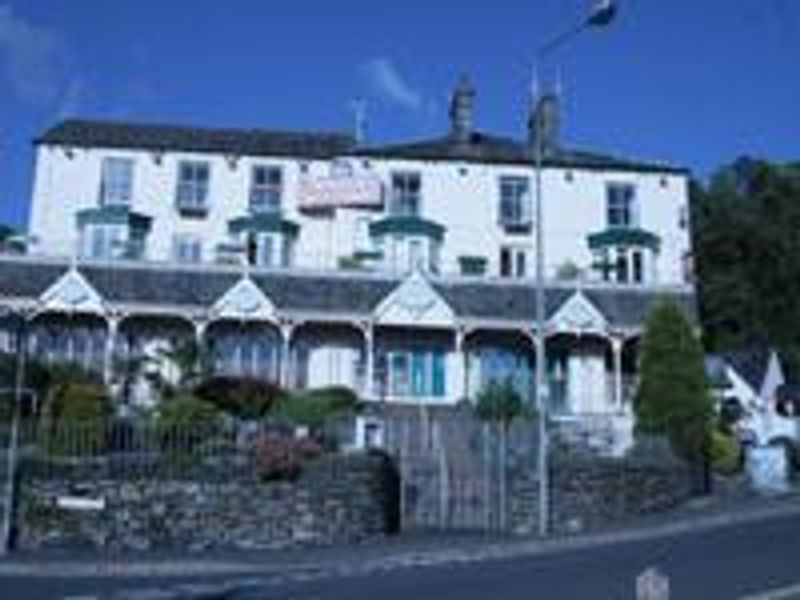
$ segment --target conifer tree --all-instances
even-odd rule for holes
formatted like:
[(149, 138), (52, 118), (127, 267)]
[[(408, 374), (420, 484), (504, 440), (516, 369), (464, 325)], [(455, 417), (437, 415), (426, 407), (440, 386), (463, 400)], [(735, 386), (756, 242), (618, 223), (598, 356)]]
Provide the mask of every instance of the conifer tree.
[(713, 419), (713, 404), (705, 373), (703, 349), (689, 322), (675, 303), (667, 300), (661, 300), (653, 309), (648, 318), (642, 347), (641, 378), (634, 404), (638, 431), (647, 434), (665, 435), (674, 451), (698, 469), (698, 473), (703, 475), (703, 491), (707, 490), (707, 462)]

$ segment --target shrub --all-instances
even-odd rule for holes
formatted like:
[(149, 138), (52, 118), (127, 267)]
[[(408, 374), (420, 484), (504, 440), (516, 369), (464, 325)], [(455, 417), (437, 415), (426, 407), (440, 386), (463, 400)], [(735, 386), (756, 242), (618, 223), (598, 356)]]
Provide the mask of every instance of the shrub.
[(252, 420), (263, 418), (284, 393), (279, 386), (266, 380), (244, 377), (217, 376), (206, 380), (195, 388), (195, 396), (215, 406), (219, 410), (237, 418)]
[(287, 435), (275, 432), (266, 432), (260, 436), (256, 444), (256, 465), (259, 478), (266, 481), (285, 480), (290, 480), (295, 478), (300, 474), (303, 463), (316, 458), (322, 454), (322, 449), (318, 443), (311, 438), (295, 439)]
[(475, 411), (478, 418), (484, 421), (508, 424), (522, 413), (523, 405), (521, 397), (510, 378), (500, 381), (492, 380), (482, 389), (478, 395)]
[(212, 429), (219, 423), (219, 413), (214, 405), (191, 395), (182, 395), (165, 401), (158, 407), (158, 423), (161, 429), (178, 430), (207, 430)]
[(42, 418), (41, 434), (46, 448), (56, 454), (89, 454), (99, 452), (105, 448), (108, 430), (112, 414), (112, 408), (107, 390), (101, 385), (71, 383), (60, 386), (51, 393), (47, 401)]
[(216, 408), (211, 404), (190, 395), (181, 395), (163, 401), (158, 410), (157, 421), (157, 429), (162, 448), (167, 451), (190, 451), (213, 435), (220, 422), (220, 415)]
[(276, 404), (270, 416), (294, 426), (304, 426), (315, 432), (319, 433), (328, 421), (332, 418), (354, 413), (357, 409), (359, 401), (357, 395), (350, 389), (343, 387), (329, 387), (293, 394), (283, 398)]
[(745, 413), (744, 408), (739, 400), (734, 398), (723, 400), (719, 408), (718, 421), (718, 426), (722, 432), (730, 434), (734, 431), (736, 424), (744, 417)]
[(718, 474), (728, 476), (736, 474), (740, 471), (742, 464), (742, 451), (739, 443), (733, 436), (720, 431), (713, 431), (711, 437), (710, 454), (711, 464), (713, 471)]

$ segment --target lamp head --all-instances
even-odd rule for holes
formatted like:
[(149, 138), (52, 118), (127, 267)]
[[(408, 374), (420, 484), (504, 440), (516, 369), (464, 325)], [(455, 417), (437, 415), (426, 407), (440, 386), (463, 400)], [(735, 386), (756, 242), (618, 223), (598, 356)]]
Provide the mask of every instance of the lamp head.
[(586, 22), (587, 26), (592, 27), (604, 27), (610, 24), (616, 16), (618, 10), (618, 6), (615, 0), (598, 0)]

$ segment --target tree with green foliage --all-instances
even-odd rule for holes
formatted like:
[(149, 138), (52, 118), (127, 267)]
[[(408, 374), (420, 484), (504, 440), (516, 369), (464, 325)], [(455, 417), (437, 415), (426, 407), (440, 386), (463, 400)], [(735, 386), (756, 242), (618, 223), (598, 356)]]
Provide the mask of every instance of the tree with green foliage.
[(714, 416), (713, 403), (705, 373), (703, 348), (692, 327), (677, 305), (669, 300), (661, 300), (655, 306), (648, 317), (642, 346), (640, 382), (634, 402), (637, 430), (643, 433), (666, 436), (675, 452), (701, 471), (703, 478), (702, 491), (706, 491), (708, 454)]
[(483, 421), (503, 424), (507, 426), (522, 413), (523, 405), (522, 398), (509, 377), (501, 381), (491, 380), (478, 394), (475, 409), (476, 416)]
[(800, 213), (800, 163), (779, 164), (746, 158), (742, 158), (717, 171), (706, 185), (695, 184), (692, 188), (692, 226), (699, 296), (705, 343), (710, 350), (722, 351), (755, 344), (767, 344), (782, 351), (782, 357), (790, 359), (791, 370), (800, 374), (800, 303)]

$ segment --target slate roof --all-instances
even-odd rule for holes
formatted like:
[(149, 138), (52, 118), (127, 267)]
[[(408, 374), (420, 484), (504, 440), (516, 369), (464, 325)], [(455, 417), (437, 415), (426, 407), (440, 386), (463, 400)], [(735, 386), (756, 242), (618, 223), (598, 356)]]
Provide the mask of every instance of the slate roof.
[[(441, 137), (402, 144), (379, 146), (360, 150), (359, 155), (384, 158), (437, 161), (456, 161), (507, 164), (529, 164), (533, 161), (529, 146), (515, 139), (497, 136), (481, 132), (473, 132), (468, 143), (461, 143), (450, 136)], [(545, 166), (564, 168), (599, 170), (614, 170), (686, 174), (687, 169), (660, 163), (627, 159), (611, 155), (566, 148), (559, 148), (544, 159)]]
[[(340, 132), (296, 132), (253, 129), (210, 128), (159, 124), (141, 124), (109, 121), (70, 119), (57, 124), (34, 141), (38, 144), (61, 145), (82, 148), (140, 149), (154, 151), (179, 151), (244, 156), (269, 156), (328, 159), (340, 156), (350, 156), (431, 161), (457, 161), (494, 164), (531, 164), (532, 158), (528, 145), (518, 140), (477, 131), (472, 133), (468, 143), (460, 143), (451, 136), (446, 136), (407, 143), (358, 148), (352, 135)], [(599, 170), (612, 170), (686, 174), (686, 169), (660, 163), (628, 159), (606, 154), (566, 148), (560, 148), (545, 159), (544, 165), (552, 167)]]
[(760, 392), (769, 367), (769, 363), (772, 351), (769, 347), (763, 344), (757, 344), (749, 347), (723, 353), (721, 356), (728, 364), (756, 393)]
[[(210, 308), (243, 276), (238, 270), (214, 268), (205, 269), (125, 263), (112, 266), (93, 264), (80, 265), (79, 270), (104, 299), (111, 303), (174, 307)], [(250, 276), (280, 310), (368, 316), (401, 283), (400, 279), (367, 274), (323, 274), (275, 272), (256, 272)], [(432, 285), (461, 318), (534, 322), (535, 316), (535, 295), (533, 285), (516, 282), (456, 280), (436, 279)], [(0, 258), (0, 304), (4, 298), (36, 299), (70, 268), (66, 263), (39, 262), (30, 257)], [(582, 289), (586, 297), (594, 303), (612, 325), (620, 327), (642, 326), (649, 307), (664, 293), (642, 288), (589, 288)], [(576, 290), (568, 287), (552, 287), (546, 291), (547, 316), (552, 316)], [(694, 295), (686, 291), (672, 291), (672, 295), (692, 320), (696, 319)]]
[(296, 132), (253, 129), (227, 129), (155, 124), (141, 124), (107, 121), (70, 119), (62, 122), (47, 131), (34, 141), (39, 144), (64, 145), (74, 147), (93, 147), (123, 149), (140, 149), (156, 151), (180, 151), (245, 156), (278, 156), (327, 159), (344, 154), (352, 150), (356, 143), (350, 134), (335, 132)]

